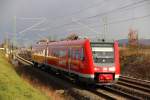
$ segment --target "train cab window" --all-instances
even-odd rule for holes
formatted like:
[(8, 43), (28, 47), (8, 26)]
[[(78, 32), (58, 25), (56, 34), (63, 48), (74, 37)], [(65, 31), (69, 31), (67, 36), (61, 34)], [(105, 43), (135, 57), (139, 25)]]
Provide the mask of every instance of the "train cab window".
[(98, 65), (104, 66), (107, 65), (114, 65), (114, 49), (113, 44), (108, 44), (110, 45), (106, 44), (107, 45), (101, 44), (97, 44), (97, 45), (92, 47), (93, 59), (95, 64)]

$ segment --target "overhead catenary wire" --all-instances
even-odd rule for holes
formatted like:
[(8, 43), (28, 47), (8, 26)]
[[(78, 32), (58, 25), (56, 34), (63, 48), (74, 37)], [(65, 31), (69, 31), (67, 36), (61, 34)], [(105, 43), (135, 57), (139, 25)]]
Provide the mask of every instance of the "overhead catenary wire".
[(46, 18), (41, 19), (39, 22), (38, 22), (35, 24), (34, 24), (31, 26), (19, 32), (19, 34), (21, 34), (32, 29), (33, 28), (39, 25), (40, 25), (46, 21)]
[[(114, 9), (110, 10), (110, 11), (98, 14), (97, 14), (93, 16), (87, 17), (84, 19), (88, 19), (96, 17), (105, 15), (115, 12), (119, 10), (125, 9), (125, 8), (134, 6), (142, 3), (148, 1), (150, 1), (150, 0), (140, 0), (142, 1), (135, 2), (131, 4), (121, 7)], [(79, 19), (79, 21), (80, 21), (80, 20)]]
[[(110, 13), (114, 12), (118, 10), (124, 9), (130, 7), (134, 5), (134, 6), (142, 3), (145, 2), (150, 1), (148, 0), (141, 0), (141, 1), (131, 4), (133, 5), (129, 4), (127, 7), (127, 5), (123, 7), (119, 8), (116, 9), (111, 11), (111, 12), (109, 10), (109, 14)], [(89, 19), (101, 16), (105, 16), (103, 15), (108, 14), (108, 12), (103, 13), (102, 15), (102, 13), (92, 16), (81, 19), (76, 20), (76, 23), (78, 21), (83, 21), (81, 20)], [(64, 25), (56, 26), (51, 28), (51, 31), (55, 29), (61, 28), (68, 25), (74, 24), (75, 22), (71, 21), (71, 22), (63, 24)]]
[[(88, 19), (94, 18), (99, 16), (103, 16), (103, 15), (111, 13), (117, 10), (120, 10), (128, 7), (142, 3), (146, 1), (150, 1), (148, 0), (141, 0), (136, 2), (135, 2), (125, 6), (117, 8), (118, 9), (114, 9), (110, 11), (102, 13), (92, 16), (81, 19), (76, 20), (76, 22), (79, 22), (83, 20)], [(96, 5), (102, 4), (104, 1), (104, 0), (103, 1), (93, 6), (90, 6), (85, 9), (79, 10), (78, 12), (72, 13), (74, 15), (82, 12), (87, 10), (88, 9), (96, 7)], [(71, 22), (63, 24), (63, 25), (58, 26), (50, 28), (50, 29), (52, 30), (63, 27), (69, 25), (76, 23), (72, 21)], [(20, 18), (26, 20), (31, 20), (29, 21), (34, 20), (40, 20), (44, 18)], [(33, 28), (34, 27), (38, 26), (39, 24), (36, 25), (35, 23), (35, 25), (28, 28), (23, 31), (22, 31), (18, 33), (22, 33)], [(43, 29), (39, 31), (45, 31), (49, 29), (49, 28), (43, 28)], [(40, 29), (36, 29), (34, 30), (38, 30)]]
[[(130, 8), (128, 9), (134, 8), (132, 6), (136, 7), (134, 6), (140, 4), (141, 4), (150, 0), (140, 0), (142, 1), (137, 1), (135, 4), (135, 2), (124, 6), (122, 7), (117, 8), (110, 11), (109, 11), (102, 13), (97, 14), (93, 16), (90, 16), (85, 18), (77, 19), (76, 21), (72, 21), (68, 23), (62, 24), (64, 25), (57, 26), (50, 28), (50, 31), (52, 31), (56, 29), (60, 30), (58, 29), (72, 24), (82, 23), (81, 21), (88, 19), (96, 18), (102, 16), (112, 13), (120, 11), (123, 9)], [(123, 22), (126, 22), (122, 20), (117, 20), (119, 21), (110, 22), (107, 24), (115, 24)], [(128, 20), (134, 20), (131, 18), (129, 19), (125, 19)], [(82, 12), (85, 10), (81, 10), (78, 12)], [(29, 20), (32, 20), (32, 18), (30, 19), (26, 18)], [(79, 13), (75, 13), (73, 14), (77, 14)], [(92, 5), (91, 8), (93, 8)], [(90, 8), (91, 7), (87, 8), (90, 9)], [(26, 19), (25, 17), (24, 19)], [(80, 25), (82, 24), (78, 24)], [(103, 26), (102, 24), (101, 26)], [(38, 21), (38, 18), (37, 19)], [(40, 18), (39, 19), (40, 21)]]
[[(150, 14), (142, 16), (141, 16), (129, 18), (116, 21), (107, 23), (110, 25), (111, 24), (116, 24), (124, 22), (128, 22), (129, 21), (141, 19), (145, 18), (150, 17)], [(103, 24), (99, 25), (96, 26), (103, 26)], [(95, 26), (89, 26), (92, 27), (97, 27)]]
[[(97, 7), (100, 7), (102, 3), (103, 4), (105, 1), (106, 3), (106, 0), (102, 0), (102, 1), (93, 5), (89, 5), (91, 6), (86, 7), (83, 9), (81, 9), (78, 11), (72, 13), (68, 16), (72, 18), (73, 16), (74, 15), (79, 14), (88, 10), (89, 9)], [(66, 15), (62, 16), (58, 16), (53, 19), (54, 20), (63, 19), (61, 18), (66, 18)]]
[[(139, 0), (141, 1), (134, 2), (125, 6), (114, 9), (110, 10), (110, 11), (97, 14), (93, 16), (86, 17), (86, 19), (91, 19), (89, 18), (96, 16), (94, 17), (99, 16), (100, 16), (110, 13), (114, 12), (114, 11), (123, 9), (128, 7), (142, 3), (146, 1), (150, 1), (148, 0)], [(97, 7), (100, 7), (101, 3), (102, 5), (104, 1), (107, 2), (105, 1), (107, 0), (103, 0), (103, 2), (101, 2), (95, 5), (90, 6), (84, 9), (82, 9), (76, 12), (73, 12), (72, 15), (69, 16), (71, 19), (74, 15), (79, 14), (82, 12), (84, 12), (88, 10), (89, 9)], [(54, 19), (54, 20), (57, 19), (62, 19), (62, 17), (65, 17), (66, 19), (66, 16), (61, 16), (59, 17)]]
[[(112, 24), (116, 24), (124, 22), (132, 21), (133, 20), (137, 20), (145, 18), (150, 17), (150, 14), (147, 14), (149, 15), (135, 17), (125, 19), (112, 22), (107, 23), (108, 25)], [(103, 24), (99, 25), (97, 25), (98, 27), (103, 26)], [(90, 28), (97, 27), (95, 26), (90, 26)]]
[[(112, 22), (106, 23), (109, 24), (115, 24), (127, 21), (141, 19), (147, 17), (149, 17), (149, 15), (144, 15), (146, 16), (143, 16), (132, 18), (125, 19)], [(61, 28), (65, 26), (70, 25), (70, 23), (66, 23), (68, 24), (65, 24), (61, 26), (53, 27), (53, 29), (51, 30)], [(76, 21), (71, 22), (74, 24), (78, 23), (78, 21), (74, 22)], [(103, 24), (101, 25), (96, 25), (100, 27), (101, 26), (105, 26)], [(96, 27), (94, 26), (88, 26), (92, 28), (92, 27)], [(81, 24), (80, 23), (80, 25), (81, 25)]]
[[(111, 24), (116, 24), (124, 22), (132, 21), (133, 20), (137, 20), (145, 18), (150, 17), (150, 14), (142, 16), (141, 16), (129, 18), (125, 19), (112, 22), (106, 23), (110, 25)], [(104, 26), (102, 23), (101, 25), (97, 25), (98, 27), (103, 26)], [(90, 26), (90, 28), (97, 27), (95, 26)], [(90, 37), (91, 37), (91, 36), (90, 35)]]

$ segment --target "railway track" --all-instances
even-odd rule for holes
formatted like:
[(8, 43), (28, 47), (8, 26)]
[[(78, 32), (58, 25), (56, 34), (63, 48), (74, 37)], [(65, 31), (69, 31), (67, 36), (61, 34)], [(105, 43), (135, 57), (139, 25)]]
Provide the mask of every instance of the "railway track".
[[(111, 86), (99, 86), (95, 88), (88, 88), (84, 86), (84, 90), (85, 88), (86, 90), (91, 92), (105, 99), (114, 100), (118, 99), (118, 100), (122, 99), (121, 100), (131, 99), (138, 100), (144, 100), (142, 99), (149, 100), (150, 98), (150, 82), (145, 80), (144, 81), (142, 80), (137, 79), (125, 76), (120, 76), (120, 77), (117, 83), (116, 83)], [(24, 64), (33, 66), (33, 63), (27, 60), (26, 60), (19, 56), (16, 56), (17, 60), (22, 63)], [(72, 80), (73, 79), (67, 79), (67, 81)], [(69, 81), (71, 82), (73, 81)]]
[(121, 92), (123, 92), (129, 95), (131, 95), (137, 98), (138, 99), (144, 100), (142, 99), (150, 100), (150, 81), (138, 79), (130, 77), (124, 76), (120, 76), (120, 77), (117, 83), (115, 84), (111, 87), (110, 88), (118, 90)]

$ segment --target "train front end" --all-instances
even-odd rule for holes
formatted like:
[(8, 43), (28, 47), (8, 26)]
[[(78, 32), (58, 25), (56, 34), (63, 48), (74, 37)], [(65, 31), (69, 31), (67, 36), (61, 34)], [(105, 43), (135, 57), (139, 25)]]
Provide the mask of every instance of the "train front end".
[(111, 84), (110, 85), (118, 80), (120, 73), (120, 69), (119, 56), (119, 52), (118, 43), (116, 42), (110, 43), (112, 42), (107, 43), (103, 42), (91, 42), (91, 48), (93, 56), (94, 70), (94, 80), (95, 80), (97, 84), (103, 85), (107, 85)]

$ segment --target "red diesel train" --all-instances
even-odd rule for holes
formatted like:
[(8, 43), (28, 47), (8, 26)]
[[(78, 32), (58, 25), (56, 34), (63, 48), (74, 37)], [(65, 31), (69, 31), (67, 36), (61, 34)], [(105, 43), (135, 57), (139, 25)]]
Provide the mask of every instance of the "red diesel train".
[(83, 81), (87, 83), (94, 83), (102, 85), (105, 85), (110, 84), (114, 82), (119, 78), (120, 72), (119, 53), (118, 43), (117, 41), (113, 42), (104, 42), (106, 41), (98, 42), (92, 42), (91, 43), (89, 39), (82, 39), (78, 40), (69, 40), (53, 42), (43, 43), (37, 44), (33, 46), (32, 51), (32, 59), (35, 65), (44, 65), (45, 68), (50, 68), (63, 74), (66, 74), (75, 78), (81, 81)]

